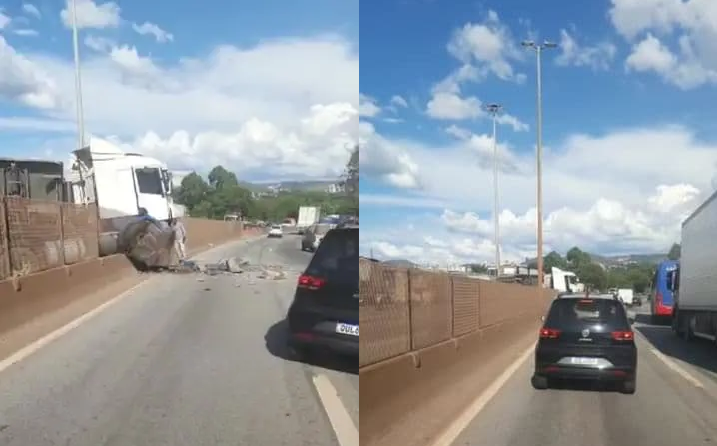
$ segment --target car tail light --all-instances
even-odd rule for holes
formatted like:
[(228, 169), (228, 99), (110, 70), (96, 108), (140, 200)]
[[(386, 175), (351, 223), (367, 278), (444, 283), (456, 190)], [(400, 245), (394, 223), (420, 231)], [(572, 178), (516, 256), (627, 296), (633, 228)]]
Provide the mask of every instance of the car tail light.
[(324, 279), (309, 275), (304, 274), (299, 277), (298, 282), (298, 287), (303, 288), (314, 290), (318, 290), (324, 286), (326, 282)]
[(661, 305), (663, 300), (663, 298), (662, 293), (658, 292), (657, 291), (655, 298), (655, 302), (657, 305)]
[(634, 333), (631, 331), (613, 331), (611, 334), (613, 340), (620, 341), (633, 341), (634, 339)]
[(548, 328), (541, 328), (540, 333), (540, 338), (543, 339), (557, 339), (559, 336), (561, 332), (560, 330)]

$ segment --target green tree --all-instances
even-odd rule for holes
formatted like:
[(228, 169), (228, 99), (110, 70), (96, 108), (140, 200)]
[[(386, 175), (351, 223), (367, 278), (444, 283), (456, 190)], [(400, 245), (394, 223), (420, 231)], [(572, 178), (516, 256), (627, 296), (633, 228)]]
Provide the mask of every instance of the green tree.
[(218, 165), (213, 168), (208, 175), (209, 184), (214, 188), (218, 190), (238, 185), (238, 181), (236, 176), (234, 173), (227, 170), (222, 166)]
[(573, 247), (567, 252), (566, 257), (567, 260), (574, 269), (584, 264), (588, 264), (593, 263), (589, 254), (581, 250), (577, 247)]
[(552, 251), (545, 256), (544, 255), (543, 268), (546, 273), (551, 273), (553, 266), (564, 270), (568, 268), (568, 263), (560, 254), (555, 251)]
[(179, 203), (185, 205), (190, 214), (194, 212), (199, 204), (206, 198), (212, 188), (205, 182), (203, 178), (194, 171), (183, 178), (180, 186), (176, 192), (175, 197)]
[(595, 263), (589, 262), (587, 263), (580, 263), (579, 266), (575, 272), (582, 282), (591, 288), (591, 289), (600, 290), (607, 288), (608, 279), (606, 271), (599, 265)]
[(681, 245), (678, 243), (674, 243), (670, 249), (668, 255), (668, 259), (673, 260), (678, 260), (680, 259), (681, 251)]

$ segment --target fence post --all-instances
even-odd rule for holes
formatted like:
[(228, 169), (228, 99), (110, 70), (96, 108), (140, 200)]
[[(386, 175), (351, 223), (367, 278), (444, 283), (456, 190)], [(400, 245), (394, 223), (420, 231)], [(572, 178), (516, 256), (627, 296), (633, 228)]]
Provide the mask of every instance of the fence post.
[(450, 329), (450, 337), (453, 338), (455, 337), (455, 309), (454, 304), (455, 306), (454, 285), (454, 277), (449, 275), (448, 280), (449, 278), (450, 308), (450, 322), (451, 320)]
[(10, 228), (9, 221), (7, 202), (7, 197), (3, 195), (0, 202), (0, 206), (2, 206), (2, 220), (3, 220), (0, 224), (4, 225), (5, 230), (3, 235), (3, 239), (0, 243), (3, 243), (5, 246), (4, 254), (7, 270), (8, 277), (12, 275), (13, 269), (12, 265), (11, 248)]
[(413, 332), (412, 309), (412, 298), (411, 275), (411, 269), (406, 267), (407, 286), (407, 290), (408, 318), (409, 345), (409, 351), (413, 351), (414, 344), (413, 339)]
[(64, 212), (63, 205), (60, 201), (58, 204), (59, 213), (58, 211), (59, 219), (58, 225), (59, 233), (59, 247), (60, 261), (62, 265), (66, 264), (65, 242), (64, 233)]

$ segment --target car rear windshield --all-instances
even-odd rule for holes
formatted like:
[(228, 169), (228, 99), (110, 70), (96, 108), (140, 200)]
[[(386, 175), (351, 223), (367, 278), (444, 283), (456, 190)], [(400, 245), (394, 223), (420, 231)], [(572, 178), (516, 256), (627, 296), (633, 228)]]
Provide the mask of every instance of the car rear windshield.
[(587, 325), (604, 324), (614, 329), (625, 329), (629, 328), (629, 323), (623, 307), (618, 301), (606, 299), (558, 299), (553, 302), (546, 321), (546, 326), (552, 328), (560, 329), (568, 331), (579, 330)]
[(330, 281), (334, 280), (349, 283), (358, 282), (358, 274), (359, 254), (358, 249), (359, 237), (359, 233), (358, 229), (341, 229), (328, 232), (311, 261), (307, 269), (306, 274), (324, 277)]

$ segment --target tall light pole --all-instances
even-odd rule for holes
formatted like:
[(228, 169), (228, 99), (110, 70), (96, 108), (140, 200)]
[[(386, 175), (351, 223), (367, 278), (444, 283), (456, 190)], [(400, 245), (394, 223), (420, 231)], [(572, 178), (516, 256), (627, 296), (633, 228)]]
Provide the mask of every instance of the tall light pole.
[(542, 93), (541, 70), (541, 54), (544, 49), (556, 48), (558, 44), (551, 42), (545, 41), (541, 44), (528, 40), (522, 42), (522, 46), (536, 51), (536, 66), (537, 72), (536, 76), (537, 90), (536, 100), (537, 116), (537, 124), (536, 165), (537, 187), (537, 202), (536, 206), (537, 214), (537, 259), (538, 287), (543, 288), (543, 230), (542, 207)]
[(76, 0), (71, 0), (71, 12), (72, 22), (73, 44), (75, 71), (76, 116), (78, 131), (78, 149), (84, 148), (85, 144), (84, 115), (82, 97), (82, 88), (79, 51), (76, 5)]
[(498, 279), (500, 275), (500, 241), (499, 218), (499, 194), (498, 171), (497, 135), (497, 114), (501, 111), (502, 107), (501, 105), (493, 103), (485, 106), (485, 110), (492, 116), (493, 132), (493, 169), (494, 191), (494, 235), (495, 253), (496, 275), (496, 279)]

